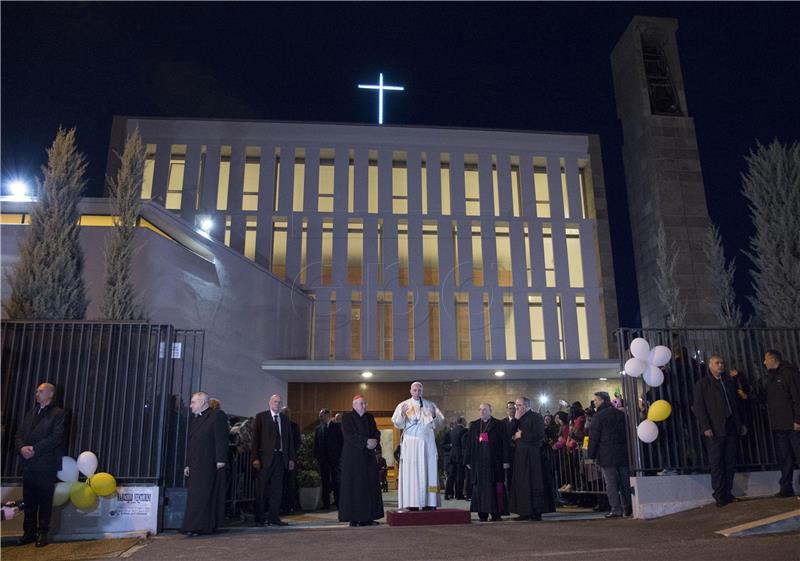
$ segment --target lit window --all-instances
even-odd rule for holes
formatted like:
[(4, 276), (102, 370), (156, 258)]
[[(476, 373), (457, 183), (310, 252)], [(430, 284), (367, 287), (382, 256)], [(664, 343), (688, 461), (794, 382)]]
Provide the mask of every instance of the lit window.
[(296, 148), (295, 151), (294, 166), (293, 189), (293, 203), (292, 207), (295, 212), (303, 212), (304, 196), (305, 170), (305, 150), (302, 148)]
[(230, 215), (226, 215), (225, 220), (224, 241), (224, 245), (230, 246), (231, 237), (232, 219)]
[(217, 193), (217, 210), (227, 210), (228, 194), (230, 174), (231, 150), (231, 146), (227, 145), (222, 145), (220, 151), (220, 158)]
[(472, 224), (471, 229), (472, 262), (473, 284), (475, 286), (484, 286), (484, 267), (482, 253), (482, 247), (481, 226), (478, 222)]
[(543, 308), (541, 295), (528, 295), (528, 304), (531, 340), (531, 355), (533, 360), (542, 360), (546, 359), (546, 354), (544, 324)]
[(415, 360), (415, 339), (414, 316), (414, 308), (413, 293), (409, 292), (407, 296), (407, 315), (408, 337), (408, 360), (412, 361)]
[(497, 163), (496, 156), (492, 155), (492, 178), (493, 194), (494, 212), (494, 216), (496, 217), (500, 216), (499, 187), (498, 172), (497, 167)]
[(321, 284), (326, 285), (330, 284), (332, 280), (332, 262), (333, 240), (333, 223), (332, 219), (324, 219), (322, 228), (321, 251), (321, 265), (322, 271)]
[(441, 155), (440, 179), (441, 191), (441, 213), (444, 215), (450, 215), (451, 210), (450, 201), (450, 175), (449, 154), (443, 152)]
[(207, 145), (201, 145), (198, 166), (197, 185), (196, 194), (195, 209), (200, 209), (202, 199), (205, 176), (205, 167), (207, 155)]
[(322, 149), (320, 156), (318, 188), (318, 212), (333, 212), (334, 208), (334, 149)]
[(453, 265), (453, 277), (455, 286), (459, 287), (460, 283), (459, 266), (458, 235), (458, 229), (457, 222), (453, 220), (452, 225), (451, 235), (452, 239), (453, 255), (454, 260)]
[(512, 199), (512, 209), (514, 217), (519, 217), (521, 205), (520, 198), (521, 196), (519, 174), (519, 156), (511, 156), (511, 177)]
[(329, 323), (329, 353), (328, 360), (335, 360), (335, 351), (336, 329), (337, 301), (336, 303), (336, 292), (332, 290), (331, 295)]
[(392, 212), (395, 214), (408, 214), (408, 185), (407, 162), (407, 154), (404, 152), (393, 152), (392, 177)]
[(560, 358), (563, 360), (565, 357), (564, 330), (563, 319), (563, 310), (560, 295), (556, 295), (556, 306), (558, 325), (559, 346), (560, 350)]
[(498, 281), (498, 286), (503, 287), (512, 287), (512, 275), (511, 252), (509, 226), (506, 224), (498, 224), (495, 229), (496, 233), (497, 259)]
[(582, 218), (586, 219), (589, 215), (588, 207), (588, 203), (586, 195), (586, 184), (585, 182), (586, 168), (581, 168), (578, 175), (579, 181), (580, 198), (581, 204)]
[(257, 217), (247, 217), (246, 220), (244, 254), (248, 259), (255, 261), (256, 251)]
[(545, 279), (547, 287), (555, 287), (555, 271), (554, 256), (552, 236), (552, 227), (548, 225), (543, 225), (542, 231), (543, 247), (544, 259)]
[(457, 360), (471, 360), (469, 316), (469, 302), (467, 293), (455, 293), (455, 300), (456, 337), (457, 347)]
[(570, 287), (579, 288), (584, 286), (584, 282), (580, 241), (580, 234), (578, 228), (568, 228), (566, 230), (566, 239), (567, 253), (569, 268), (569, 277)]
[(278, 211), (279, 198), (280, 190), (280, 168), (281, 166), (280, 149), (276, 147), (275, 160), (275, 172), (273, 180), (274, 189), (273, 202), (273, 211), (276, 212)]
[(409, 276), (408, 263), (409, 265), (408, 244), (408, 224), (404, 221), (399, 221), (397, 227), (398, 253), (398, 268), (397, 272), (398, 278), (398, 282), (400, 286), (408, 286)]
[(354, 210), (354, 151), (350, 149), (349, 153), (348, 168), (348, 212), (353, 214)]
[(373, 150), (369, 150), (368, 173), (368, 212), (373, 214), (378, 212), (379, 192), (379, 177), (377, 157), (377, 151)]
[(301, 245), (301, 256), (300, 273), (299, 282), (302, 284), (306, 284), (307, 280), (307, 255), (308, 233), (308, 221), (305, 217), (302, 222)]
[(478, 158), (476, 154), (466, 154), (464, 162), (465, 209), (467, 216), (480, 216), (480, 194), (478, 164)]
[(535, 167), (534, 170), (534, 186), (536, 210), (537, 217), (542, 218), (548, 218), (551, 216), (550, 211), (550, 202), (546, 169)]
[(421, 159), (421, 198), (422, 214), (427, 216), (428, 210), (428, 200), (427, 177), (427, 173), (426, 154), (422, 152)]
[(360, 220), (350, 220), (348, 223), (348, 235), (347, 239), (348, 254), (347, 269), (348, 283), (358, 285), (362, 284), (363, 243), (363, 222)]
[[(566, 174), (562, 166), (562, 169), (560, 175), (562, 191), (563, 206), (564, 218), (570, 218), (570, 213), (568, 191), (566, 179)], [(563, 157), (561, 160), (563, 167)]]
[(526, 262), (526, 266), (527, 286), (530, 287), (532, 286), (532, 270), (530, 248), (530, 237), (528, 224), (524, 223), (523, 229), (524, 235), (525, 256)]
[(142, 199), (150, 199), (152, 196), (152, 190), (155, 164), (156, 144), (147, 144), (146, 148), (141, 196)]
[(423, 260), (424, 284), (435, 286), (439, 284), (438, 256), (438, 242), (437, 227), (436, 223), (423, 225)]
[(485, 360), (492, 360), (491, 341), (491, 324), (490, 319), (489, 298), (488, 293), (483, 293), (483, 315), (484, 333), (485, 355)]
[(287, 219), (276, 218), (273, 223), (273, 242), (271, 264), (271, 270), (274, 275), (281, 279), (285, 278), (285, 274), (287, 235)]
[(439, 298), (438, 293), (428, 293), (428, 325), (429, 347), (429, 356), (430, 360), (441, 360), (440, 345), (440, 321)]
[(578, 338), (580, 354), (580, 359), (589, 359), (588, 330), (588, 325), (586, 309), (585, 295), (581, 294), (576, 294), (576, 310), (577, 318)]
[(513, 295), (509, 293), (503, 293), (503, 300), (504, 322), (506, 352), (506, 360), (517, 360), (516, 346), (515, 323), (513, 301)]
[(261, 147), (251, 147), (247, 146), (246, 151), (243, 186), (242, 210), (247, 211), (258, 211), (259, 178), (260, 172)]
[(362, 358), (362, 346), (361, 313), (361, 292), (353, 292), (351, 300), (351, 359), (357, 360)]
[(378, 268), (378, 284), (382, 286), (384, 277), (383, 268), (383, 220), (378, 218), (377, 231), (377, 246)]
[(392, 296), (392, 292), (378, 292), (378, 315), (377, 319), (378, 331), (378, 355), (379, 360), (393, 360), (393, 317)]
[(186, 151), (186, 144), (175, 144), (171, 145), (169, 169), (165, 204), (165, 208), (170, 209), (181, 209), (181, 204), (185, 167)]

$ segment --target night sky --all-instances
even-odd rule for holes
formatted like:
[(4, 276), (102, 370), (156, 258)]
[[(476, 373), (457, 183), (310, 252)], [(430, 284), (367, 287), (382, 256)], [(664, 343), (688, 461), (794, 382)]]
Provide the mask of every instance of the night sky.
[(611, 216), (611, 230), (622, 326), (639, 323), (621, 153), (622, 135), (613, 97), (610, 53), (633, 15), (673, 16), (679, 20), (678, 42), (690, 114), (695, 120), (710, 216), (721, 228), (728, 258), (738, 254), (737, 292), (748, 313), (747, 295), (751, 294), (748, 260), (741, 254), (752, 232), (739, 184), (745, 156), (758, 140), (792, 142), (800, 137), (800, 6), (793, 3), (374, 3), (15, 3), (2, 2), (2, 177), (36, 175), (59, 125), (77, 127), (79, 148), (89, 156), (89, 195), (101, 196), (112, 115), (234, 118), (334, 122), (375, 122), (376, 95), (356, 89), (357, 83), (374, 83), (382, 70), (387, 82), (406, 86), (405, 93), (386, 95), (386, 123), (596, 133), (600, 135)]

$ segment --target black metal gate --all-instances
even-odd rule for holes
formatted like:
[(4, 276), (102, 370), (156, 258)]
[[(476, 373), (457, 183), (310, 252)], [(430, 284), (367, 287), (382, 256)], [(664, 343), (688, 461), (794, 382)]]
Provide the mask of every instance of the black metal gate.
[(15, 432), (25, 413), (34, 406), (34, 391), (38, 384), (47, 380), (56, 386), (56, 403), (67, 410), (69, 417), (67, 444), (64, 453), (74, 457), (86, 449), (95, 452), (98, 457), (100, 470), (112, 473), (121, 484), (145, 483), (162, 486), (181, 486), (187, 433), (187, 409), (191, 394), (200, 388), (202, 371), (204, 331), (176, 329), (170, 325), (114, 322), (61, 322), (3, 321), (1, 326), (2, 442), (0, 449), (3, 483), (20, 483), (19, 458), (14, 445)]

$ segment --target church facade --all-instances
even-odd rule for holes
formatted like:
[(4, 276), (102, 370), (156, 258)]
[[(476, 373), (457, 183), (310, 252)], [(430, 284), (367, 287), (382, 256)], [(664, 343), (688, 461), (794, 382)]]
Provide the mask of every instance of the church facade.
[[(148, 149), (142, 197), (166, 208), (204, 235), (223, 243), (294, 288), (298, 295), (314, 299), (313, 315), (297, 314), (295, 321), (305, 323), (309, 343), (305, 359), (264, 356), (260, 369), (289, 383), (290, 402), (302, 417), (313, 415), (318, 405), (345, 408), (324, 401), (334, 388), (401, 387), (420, 377), (435, 394), (452, 396), (446, 408), (455, 412), (472, 407), (469, 386), (490, 383), (500, 401), (524, 389), (524, 382), (535, 382), (545, 393), (548, 383), (597, 380), (616, 373), (613, 331), (617, 326), (617, 308), (599, 140), (594, 135), (418, 127), (117, 117), (112, 130), (111, 150), (120, 150), (126, 135), (138, 128)], [(254, 310), (250, 322), (268, 325), (274, 320)], [(114, 158), (109, 156), (109, 174), (114, 173)], [(225, 376), (225, 372), (205, 372), (205, 376)]]

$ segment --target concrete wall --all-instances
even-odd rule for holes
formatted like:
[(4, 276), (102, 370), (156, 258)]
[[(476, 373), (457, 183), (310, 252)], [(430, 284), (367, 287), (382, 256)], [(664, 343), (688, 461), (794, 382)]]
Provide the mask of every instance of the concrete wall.
[[(307, 359), (309, 339), (308, 326), (311, 315), (311, 300), (232, 250), (210, 241), (215, 257), (213, 263), (184, 247), (150, 230), (139, 228), (135, 237), (134, 283), (146, 304), (148, 318), (151, 322), (173, 324), (176, 328), (205, 329), (205, 339), (202, 387), (221, 401), (223, 408), (230, 414), (252, 415), (264, 409), (271, 393), (288, 391), (286, 382), (260, 370), (261, 362), (267, 359)], [(104, 271), (104, 245), (108, 227), (83, 227), (80, 233), (86, 261), (84, 275), (90, 300), (86, 319), (100, 319)], [(8, 287), (5, 274), (18, 259), (18, 241), (26, 226), (2, 225), (2, 295), (7, 299)]]

